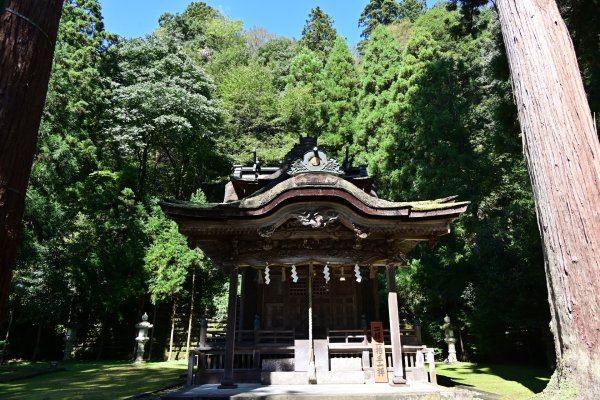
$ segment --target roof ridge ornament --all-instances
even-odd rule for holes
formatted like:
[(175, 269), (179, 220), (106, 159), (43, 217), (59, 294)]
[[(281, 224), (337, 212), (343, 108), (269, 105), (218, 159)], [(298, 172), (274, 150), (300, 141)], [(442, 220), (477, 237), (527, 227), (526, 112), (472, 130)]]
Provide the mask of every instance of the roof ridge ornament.
[(287, 172), (291, 177), (302, 173), (313, 172), (318, 172), (327, 173), (335, 175), (343, 175), (344, 173), (336, 159), (332, 158), (328, 159), (325, 153), (316, 146), (312, 150), (305, 153), (303, 157), (295, 160)]

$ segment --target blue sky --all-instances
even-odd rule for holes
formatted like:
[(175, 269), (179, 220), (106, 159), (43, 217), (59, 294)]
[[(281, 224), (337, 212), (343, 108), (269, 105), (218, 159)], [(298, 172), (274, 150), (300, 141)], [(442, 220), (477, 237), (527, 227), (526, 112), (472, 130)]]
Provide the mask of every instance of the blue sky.
[[(243, 20), (245, 29), (256, 27), (262, 27), (277, 35), (299, 38), (306, 19), (312, 7), (319, 6), (332, 17), (338, 33), (346, 38), (351, 46), (359, 41), (360, 30), (357, 26), (358, 17), (369, 0), (205, 0), (206, 3), (212, 6), (228, 17)], [(127, 37), (142, 36), (153, 31), (158, 25), (157, 21), (161, 14), (168, 11), (173, 13), (182, 12), (192, 0), (100, 0), (106, 27), (108, 31)], [(428, 0), (430, 6), (435, 0)]]

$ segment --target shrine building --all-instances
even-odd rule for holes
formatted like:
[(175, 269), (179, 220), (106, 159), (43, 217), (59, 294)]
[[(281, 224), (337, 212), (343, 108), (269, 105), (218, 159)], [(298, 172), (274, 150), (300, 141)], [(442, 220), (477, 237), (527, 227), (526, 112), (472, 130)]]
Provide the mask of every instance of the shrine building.
[[(401, 322), (398, 313), (395, 276), (395, 269), (405, 265), (405, 255), (419, 243), (433, 245), (437, 237), (449, 233), (450, 223), (466, 210), (469, 202), (457, 202), (454, 197), (428, 201), (393, 202), (378, 198), (374, 189), (374, 177), (368, 176), (366, 166), (351, 166), (347, 155), (341, 165), (311, 138), (302, 138), (285, 157), (280, 166), (262, 166), (256, 158), (253, 166), (235, 166), (226, 188), (223, 202), (203, 204), (184, 201), (165, 201), (161, 203), (162, 210), (178, 224), (180, 232), (188, 238), (190, 246), (199, 248), (229, 275), (228, 313), (226, 328), (223, 332), (208, 331), (203, 320), (199, 347), (189, 353), (188, 384), (220, 383), (223, 388), (234, 387), (236, 383), (290, 384), (355, 383), (386, 382), (397, 384), (414, 381), (436, 382), (432, 349), (421, 343), (419, 325)], [(383, 275), (387, 281), (387, 304), (380, 305), (377, 277)]]

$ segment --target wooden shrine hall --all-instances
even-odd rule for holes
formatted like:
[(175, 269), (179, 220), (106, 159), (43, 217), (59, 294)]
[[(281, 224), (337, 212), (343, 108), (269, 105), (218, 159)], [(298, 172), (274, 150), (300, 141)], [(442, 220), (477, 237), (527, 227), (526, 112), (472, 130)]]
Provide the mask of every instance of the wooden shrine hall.
[[(448, 233), (450, 223), (467, 209), (468, 202), (457, 202), (454, 197), (430, 201), (392, 202), (378, 198), (374, 190), (374, 179), (367, 174), (366, 166), (351, 167), (347, 155), (341, 165), (311, 138), (302, 138), (276, 167), (261, 166), (257, 158), (251, 167), (236, 166), (226, 186), (223, 203), (204, 204), (180, 201), (161, 202), (162, 211), (178, 223), (180, 232), (188, 238), (190, 246), (199, 248), (229, 275), (228, 317), (225, 332), (207, 332), (205, 322), (202, 328), (200, 346), (189, 355), (188, 384), (220, 383), (223, 388), (234, 387), (235, 383), (260, 382), (264, 384), (365, 383), (383, 380), (400, 384), (412, 381), (435, 381), (433, 351), (422, 344), (418, 327), (400, 323), (396, 295), (395, 269), (403, 266), (406, 254), (418, 244), (424, 242), (432, 245), (437, 237)], [(377, 276), (383, 274), (387, 280), (387, 306), (380, 306)]]

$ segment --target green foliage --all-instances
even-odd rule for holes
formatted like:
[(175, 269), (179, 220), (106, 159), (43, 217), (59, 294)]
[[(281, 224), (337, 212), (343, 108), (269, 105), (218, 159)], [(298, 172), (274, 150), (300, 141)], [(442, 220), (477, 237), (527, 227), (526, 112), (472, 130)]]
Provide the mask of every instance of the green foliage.
[[(219, 170), (225, 161), (213, 151), (213, 137), (221, 120), (221, 113), (213, 98), (214, 83), (176, 41), (155, 36), (114, 45), (115, 37), (104, 31), (98, 1), (69, 1), (65, 5), (60, 27), (51, 80), (27, 197), (20, 249), (14, 277), (16, 288), (11, 295), (11, 303), (19, 323), (43, 324), (60, 335), (67, 325), (78, 319), (108, 331), (110, 321), (119, 321), (129, 315), (146, 293), (149, 275), (144, 267), (148, 244), (153, 242), (149, 227), (155, 222), (148, 214), (150, 194), (161, 197), (192, 194), (203, 182), (213, 180), (215, 168)], [(221, 286), (222, 278), (213, 272), (201, 274), (202, 288), (207, 293), (198, 300), (208, 304), (214, 285)]]
[(361, 35), (363, 38), (368, 39), (377, 26), (390, 24), (398, 19), (400, 15), (400, 8), (398, 3), (394, 0), (370, 0), (364, 8), (358, 21), (358, 26), (363, 28)]
[(333, 26), (333, 22), (330, 16), (319, 7), (311, 10), (302, 32), (302, 36), (300, 40), (301, 45), (313, 51), (322, 61), (326, 60), (334, 44), (337, 34), (336, 30)]
[(268, 68), (272, 73), (275, 89), (281, 91), (285, 88), (286, 82), (286, 78), (289, 73), (290, 64), (297, 52), (297, 43), (290, 39), (283, 37), (279, 37), (268, 41), (258, 49), (256, 58), (258, 63)]
[(183, 13), (174, 15), (170, 13), (163, 14), (159, 19), (160, 31), (165, 31), (174, 36), (186, 44), (189, 49), (196, 52), (205, 48), (211, 48), (211, 44), (214, 46), (210, 41), (207, 27), (207, 23), (215, 19), (222, 19), (221, 14), (215, 9), (202, 2), (192, 2), (186, 8)]
[[(133, 39), (124, 43), (114, 50), (117, 60), (117, 72), (112, 80), (112, 106), (107, 134), (113, 137), (121, 155), (136, 160), (137, 179), (135, 192), (139, 198), (145, 197), (147, 187), (153, 188), (161, 186), (164, 194), (178, 197), (189, 196), (199, 183), (214, 174), (208, 166), (211, 155), (209, 151), (220, 120), (220, 110), (213, 99), (214, 85), (203, 69), (194, 63), (177, 43), (166, 38), (154, 35), (143, 39)], [(193, 147), (189, 148), (189, 143), (194, 143)]]
[(160, 27), (154, 34), (165, 40), (174, 40), (182, 46), (188, 57), (203, 65), (215, 81), (219, 82), (221, 75), (238, 65), (247, 63), (252, 52), (247, 46), (247, 37), (242, 30), (243, 26), (242, 22), (238, 20), (231, 20), (225, 17), (215, 9), (203, 2), (192, 2), (186, 8), (183, 13), (174, 15), (169, 13), (163, 14), (159, 21)]
[(228, 121), (233, 131), (234, 135), (231, 139), (237, 138), (252, 139), (259, 141), (266, 139), (278, 130), (277, 99), (273, 83), (273, 78), (269, 69), (257, 63), (232, 68), (222, 80), (220, 87), (221, 97), (223, 104), (228, 116)]
[(426, 4), (425, 0), (400, 0), (399, 2), (398, 9), (400, 18), (405, 18), (413, 22), (421, 15), (425, 12), (426, 8)]
[[(191, 280), (193, 274), (201, 289), (201, 295), (196, 297), (201, 309), (205, 308), (214, 309), (217, 295), (221, 293), (224, 282), (224, 276), (199, 249), (190, 249), (187, 240), (179, 231), (176, 223), (172, 220), (168, 219), (154, 200), (150, 214), (144, 227), (145, 233), (150, 243), (145, 253), (144, 260), (144, 268), (148, 277), (148, 293), (153, 304), (185, 300), (189, 297), (192, 286)], [(203, 203), (207, 201), (206, 196), (202, 190), (198, 189), (191, 196), (191, 201)]]
[(350, 144), (354, 135), (354, 123), (358, 107), (357, 101), (359, 78), (354, 59), (344, 39), (338, 36), (323, 71), (323, 78), (324, 82), (322, 94), (323, 104), (327, 121), (323, 134), (319, 137), (321, 142), (329, 147), (330, 151), (341, 155), (343, 147)]
[(314, 137), (318, 136), (323, 125), (323, 107), (320, 96), (323, 86), (322, 63), (316, 53), (307, 48), (302, 48), (291, 62), (285, 90), (282, 95), (279, 103), (280, 113), (288, 131), (302, 133)]
[(401, 52), (399, 46), (385, 26), (379, 25), (373, 31), (367, 43), (361, 66), (360, 89), (358, 97), (360, 108), (356, 121), (356, 129), (353, 146), (353, 152), (357, 154), (358, 162), (368, 162), (372, 174), (383, 176), (388, 169), (385, 153), (394, 141), (393, 135), (397, 128), (390, 113), (392, 94), (390, 88), (395, 81), (399, 70), (397, 66), (401, 59)]
[(184, 285), (191, 270), (195, 268), (200, 268), (204, 263), (204, 258), (200, 251), (190, 249), (184, 236), (179, 233), (176, 223), (165, 216), (158, 206), (154, 206), (146, 227), (146, 234), (151, 238), (152, 242), (144, 258), (145, 268), (150, 278), (148, 282), (148, 288), (153, 305), (168, 300), (173, 300), (184, 295)]
[(403, 18), (387, 26), (390, 33), (398, 43), (402, 51), (404, 51), (412, 35), (413, 23), (407, 18)]
[(100, 3), (95, 0), (67, 0), (64, 5), (57, 41), (53, 67), (46, 104), (45, 121), (54, 123), (75, 130), (91, 126), (98, 115), (104, 93), (101, 82), (102, 65), (106, 48), (115, 40), (114, 36), (105, 32), (100, 11)]
[[(426, 326), (434, 326), (447, 312), (453, 317), (461, 331), (465, 331), (466, 352), (472, 357), (503, 359), (511, 345), (510, 340), (529, 340), (543, 335), (548, 318), (539, 237), (530, 233), (536, 230), (535, 214), (526, 171), (518, 149), (519, 137), (514, 125), (499, 117), (507, 112), (511, 113), (510, 121), (514, 121), (515, 113), (510, 107), (510, 94), (506, 80), (498, 80), (494, 75), (495, 63), (502, 57), (490, 30), (475, 36), (455, 37), (452, 27), (460, 17), (438, 6), (416, 20), (398, 69), (400, 73), (390, 89), (392, 99), (386, 111), (395, 119), (396, 131), (378, 141), (377, 154), (381, 154), (380, 193), (393, 198), (437, 198), (453, 193), (472, 201), (469, 212), (454, 224), (453, 233), (441, 239), (434, 250), (419, 249), (414, 253), (409, 281), (426, 294), (420, 301), (412, 305), (414, 312), (423, 315)], [(490, 13), (480, 15), (482, 20), (491, 18)], [(438, 315), (430, 324), (426, 321), (434, 315)], [(506, 298), (505, 293), (521, 294)], [(503, 332), (513, 332), (508, 338)]]
[(276, 39), (276, 36), (265, 29), (257, 27), (253, 27), (245, 33), (245, 41), (248, 48), (252, 57), (256, 57), (260, 49), (268, 43)]

